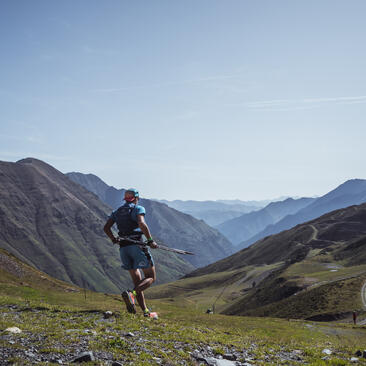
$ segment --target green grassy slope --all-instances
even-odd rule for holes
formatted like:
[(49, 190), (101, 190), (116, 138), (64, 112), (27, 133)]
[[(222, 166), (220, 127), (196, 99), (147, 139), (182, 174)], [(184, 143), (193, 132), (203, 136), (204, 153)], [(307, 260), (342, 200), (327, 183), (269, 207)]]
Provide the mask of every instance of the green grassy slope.
[[(195, 365), (199, 363), (195, 357), (198, 352), (204, 355), (217, 358), (228, 353), (236, 356), (238, 362), (259, 365), (282, 364), (337, 365), (348, 365), (356, 350), (366, 348), (366, 328), (361, 326), (285, 320), (269, 318), (241, 317), (220, 315), (208, 315), (195, 309), (186, 302), (173, 303), (169, 301), (149, 300), (149, 304), (159, 313), (159, 320), (145, 319), (139, 311), (136, 315), (126, 313), (119, 296), (84, 291), (81, 289), (51, 278), (47, 275), (28, 266), (2, 251), (0, 259), (0, 346), (2, 350), (1, 359), (2, 364), (28, 365), (38, 358), (41, 365), (56, 359), (68, 365), (76, 355), (83, 351), (92, 351), (96, 359), (91, 365), (101, 365), (118, 361), (124, 364), (145, 365), (157, 364), (174, 365)], [(12, 335), (4, 330), (14, 326), (20, 328), (22, 333)], [(109, 309), (115, 314), (109, 319), (103, 319), (103, 313)], [(332, 353), (329, 357), (321, 352), (327, 347)], [(366, 364), (366, 360), (359, 359), (359, 364)], [(132, 338), (125, 335), (129, 332), (133, 332)]]
[(155, 298), (169, 298), (175, 301), (191, 302), (196, 307), (202, 310), (215, 304), (215, 310), (226, 314), (285, 317), (296, 318), (335, 319), (341, 317), (350, 317), (353, 310), (363, 311), (361, 300), (361, 289), (366, 280), (366, 240), (366, 204), (332, 212), (317, 219), (265, 239), (225, 259), (190, 273), (184, 279), (155, 288), (150, 295)]

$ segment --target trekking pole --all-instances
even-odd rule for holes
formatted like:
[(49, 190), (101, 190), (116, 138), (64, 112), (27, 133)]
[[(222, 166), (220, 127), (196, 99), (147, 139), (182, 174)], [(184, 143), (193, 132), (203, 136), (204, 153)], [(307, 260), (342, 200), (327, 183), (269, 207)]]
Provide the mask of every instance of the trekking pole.
[[(194, 253), (187, 251), (179, 249), (167, 247), (159, 244), (160, 245), (157, 245), (156, 249), (159, 249), (172, 252), (179, 254), (192, 255), (194, 255)], [(135, 240), (125, 237), (119, 237), (118, 239), (119, 243), (121, 241), (125, 241), (131, 243), (130, 245), (138, 245), (144, 247), (148, 246), (150, 245), (145, 242), (143, 242), (136, 240)]]

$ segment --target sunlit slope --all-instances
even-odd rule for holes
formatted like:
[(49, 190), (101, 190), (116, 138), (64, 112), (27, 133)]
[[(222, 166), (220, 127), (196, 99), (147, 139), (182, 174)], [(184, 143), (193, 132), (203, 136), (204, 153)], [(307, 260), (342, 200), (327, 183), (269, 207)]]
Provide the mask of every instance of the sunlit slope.
[[(34, 364), (39, 357), (44, 363), (57, 363), (69, 364), (83, 349), (94, 353), (95, 364), (118, 361), (123, 364), (148, 365), (157, 363), (157, 357), (162, 364), (176, 365), (181, 364), (196, 365), (201, 357), (213, 360), (227, 357), (234, 358), (242, 364), (298, 364), (323, 365), (324, 349), (330, 349), (332, 353), (328, 358), (327, 364), (340, 365), (348, 364), (355, 351), (366, 348), (366, 331), (363, 326), (296, 321), (267, 318), (227, 316), (218, 314), (206, 315), (188, 299), (175, 302), (167, 300), (148, 300), (148, 305), (160, 314), (158, 320), (144, 318), (140, 310), (135, 314), (128, 314), (120, 296), (87, 291), (52, 278), (15, 258), (0, 249), (0, 346), (2, 350), (1, 361), (7, 364)], [(15, 326), (21, 329), (22, 334), (11, 334), (4, 329)], [(103, 314), (107, 311), (112, 311), (112, 317), (106, 320)], [(205, 282), (210, 284), (214, 278), (207, 275)], [(229, 272), (227, 278), (215, 279), (226, 281), (230, 276)], [(258, 272), (252, 270), (255, 277)], [(366, 363), (360, 358), (360, 364)]]
[(366, 204), (338, 210), (279, 234), (266, 238), (243, 250), (225, 259), (191, 273), (181, 280), (153, 289), (150, 296), (157, 298), (169, 298), (177, 302), (190, 303), (203, 310), (215, 304), (215, 310), (229, 314), (302, 318), (333, 319), (350, 316), (350, 312), (357, 310), (362, 311), (361, 290), (366, 278)]
[[(28, 158), (15, 163), (0, 162), (0, 246), (24, 261), (60, 280), (103, 292), (119, 292), (130, 284), (129, 274), (122, 270), (117, 246), (113, 246), (103, 231), (103, 227), (110, 211), (109, 207), (100, 201), (98, 197), (81, 186), (73, 182), (60, 172), (49, 165), (36, 159)], [(157, 264), (158, 280), (162, 282), (175, 279), (192, 270), (192, 266), (176, 255), (156, 252), (154, 256)]]

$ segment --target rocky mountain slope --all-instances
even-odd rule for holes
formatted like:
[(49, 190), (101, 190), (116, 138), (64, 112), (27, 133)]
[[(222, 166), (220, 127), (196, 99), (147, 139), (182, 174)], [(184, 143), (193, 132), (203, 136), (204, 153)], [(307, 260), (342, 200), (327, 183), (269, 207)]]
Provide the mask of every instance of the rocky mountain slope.
[(310, 204), (297, 212), (286, 216), (275, 224), (269, 226), (249, 239), (239, 244), (239, 248), (244, 248), (266, 236), (278, 233), (291, 228), (303, 222), (311, 220), (328, 212), (353, 205), (358, 205), (366, 202), (366, 180), (358, 179), (353, 179), (346, 182), (336, 188), (323, 196), (318, 198)]
[[(79, 286), (106, 292), (120, 292), (120, 289), (130, 285), (129, 273), (122, 271), (117, 246), (113, 246), (103, 232), (103, 226), (111, 209), (100, 201), (98, 197), (70, 179), (50, 165), (33, 158), (27, 158), (16, 163), (0, 162), (0, 246), (27, 263), (57, 278)], [(172, 280), (191, 270), (192, 266), (177, 256), (156, 251), (154, 254), (157, 264), (158, 277), (161, 282)]]
[[(232, 245), (224, 236), (201, 220), (198, 220), (191, 216), (174, 209), (162, 203), (146, 199), (141, 199), (140, 203), (147, 209), (146, 220), (150, 228), (153, 235), (161, 239), (169, 246), (194, 252), (194, 256), (184, 257), (197, 268), (208, 264), (232, 254), (234, 250)], [(124, 190), (105, 185), (105, 190), (101, 193), (100, 188), (104, 182), (96, 176), (79, 173), (67, 173), (68, 177), (72, 180), (84, 186), (96, 194), (102, 199), (105, 197), (105, 203), (116, 209), (121, 205)]]
[(236, 218), (224, 222), (215, 227), (235, 245), (237, 245), (260, 232), (268, 226), (277, 222), (286, 216), (292, 214), (309, 205), (316, 199), (312, 198), (305, 198), (297, 199), (287, 198), (286, 200), (277, 202), (272, 202), (265, 207), (257, 211), (244, 214)]
[(184, 296), (194, 303), (210, 306), (218, 300), (217, 304), (221, 312), (226, 314), (304, 318), (323, 320), (331, 320), (340, 317), (350, 317), (353, 310), (364, 312), (360, 294), (366, 279), (366, 204), (361, 204), (334, 211), (285, 231), (265, 238), (227, 258), (190, 273), (186, 278), (173, 283), (155, 288), (151, 296), (166, 298)]

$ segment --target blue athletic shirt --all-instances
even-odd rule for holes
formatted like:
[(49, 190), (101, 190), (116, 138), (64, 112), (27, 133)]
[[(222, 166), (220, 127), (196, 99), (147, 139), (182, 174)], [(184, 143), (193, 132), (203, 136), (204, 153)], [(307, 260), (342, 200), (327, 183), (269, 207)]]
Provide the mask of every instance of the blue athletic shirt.
[[(136, 222), (137, 222), (137, 215), (145, 215), (146, 211), (144, 207), (139, 205), (135, 205), (134, 203), (129, 203), (128, 206), (132, 208), (133, 206), (133, 209), (131, 213), (131, 219)], [(115, 209), (111, 214), (109, 218), (113, 220), (117, 225), (118, 228), (119, 226), (118, 219), (115, 214), (116, 213), (118, 209)], [(141, 229), (138, 227), (133, 231), (139, 233), (141, 232)], [(127, 204), (127, 202), (126, 202), (123, 206)]]

